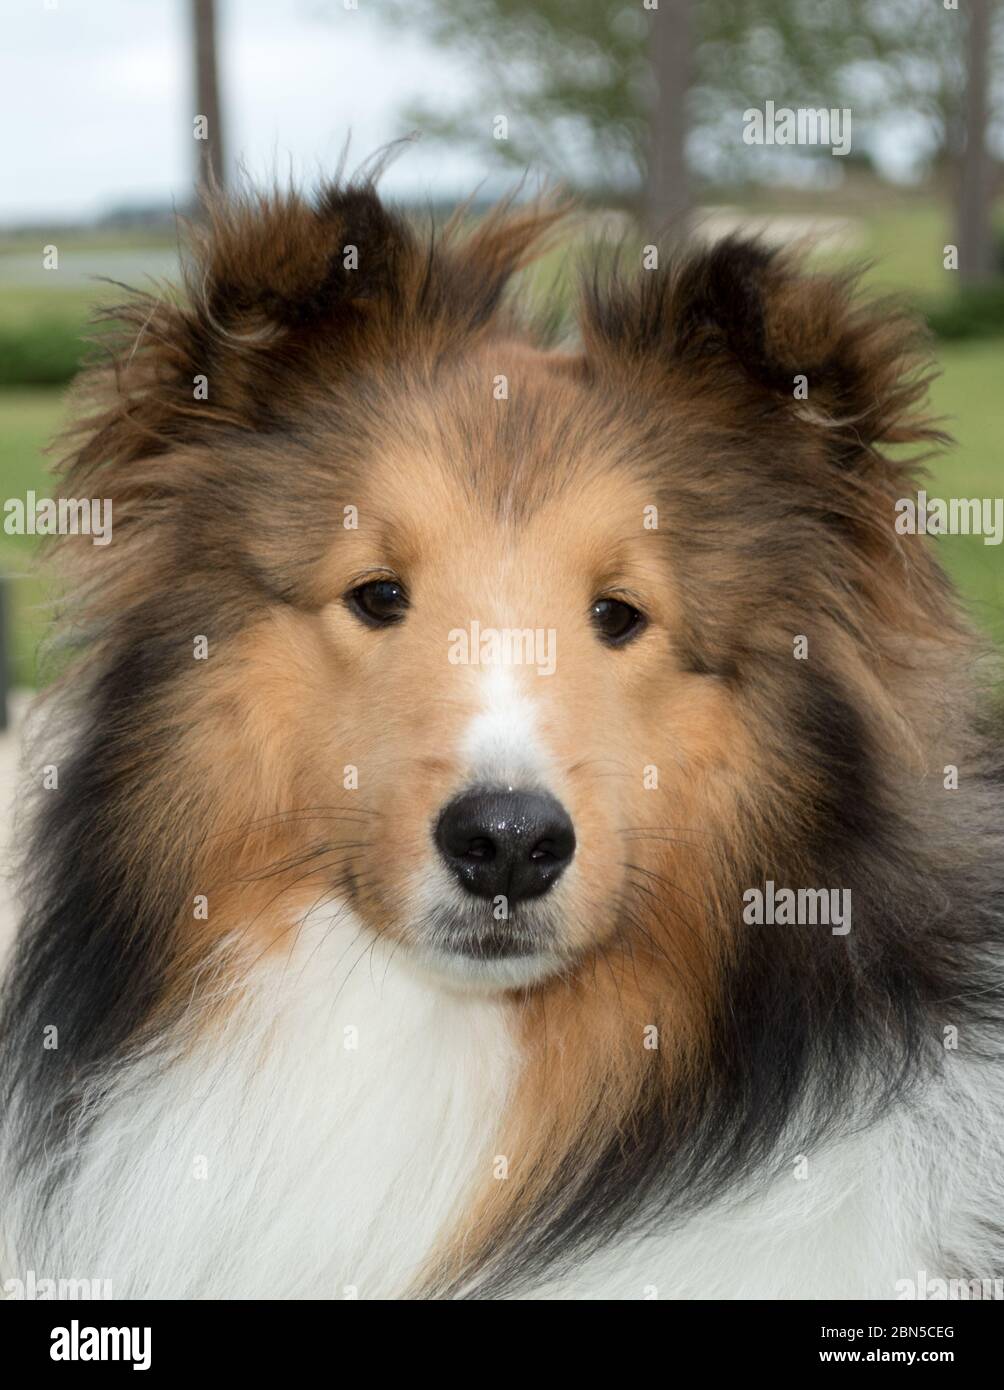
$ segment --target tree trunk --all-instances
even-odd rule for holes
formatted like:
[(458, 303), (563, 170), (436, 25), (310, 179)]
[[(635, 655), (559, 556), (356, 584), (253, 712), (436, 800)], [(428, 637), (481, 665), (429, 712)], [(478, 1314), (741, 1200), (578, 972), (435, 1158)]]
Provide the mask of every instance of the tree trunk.
[(685, 230), (686, 215), (691, 207), (685, 156), (685, 143), (687, 131), (687, 96), (691, 72), (692, 0), (658, 0), (658, 8), (650, 13), (650, 52), (656, 91), (652, 113), (647, 208), (650, 234), (654, 236), (667, 229), (678, 234)]
[(966, 284), (980, 283), (992, 278), (996, 270), (992, 227), (993, 169), (986, 141), (988, 118), (988, 84), (987, 53), (990, 37), (990, 0), (969, 0), (966, 41), (965, 144), (961, 159), (958, 201), (956, 216), (960, 279)]
[(196, 177), (199, 189), (216, 186), (222, 188), (225, 181), (224, 145), (217, 56), (215, 0), (192, 0), (192, 11), (195, 81), (196, 115), (206, 117), (207, 139), (196, 139), (198, 165)]

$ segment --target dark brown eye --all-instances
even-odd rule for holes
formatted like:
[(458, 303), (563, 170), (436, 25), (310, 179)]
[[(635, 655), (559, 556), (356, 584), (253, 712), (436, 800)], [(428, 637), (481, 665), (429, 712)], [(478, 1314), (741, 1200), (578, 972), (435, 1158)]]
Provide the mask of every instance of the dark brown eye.
[(599, 636), (608, 646), (622, 646), (641, 634), (646, 624), (646, 619), (640, 611), (624, 601), (612, 598), (601, 598), (594, 601), (590, 610), (590, 619)]
[(357, 617), (371, 627), (382, 627), (401, 621), (408, 606), (407, 594), (401, 584), (392, 580), (374, 580), (358, 586), (345, 595), (345, 602)]

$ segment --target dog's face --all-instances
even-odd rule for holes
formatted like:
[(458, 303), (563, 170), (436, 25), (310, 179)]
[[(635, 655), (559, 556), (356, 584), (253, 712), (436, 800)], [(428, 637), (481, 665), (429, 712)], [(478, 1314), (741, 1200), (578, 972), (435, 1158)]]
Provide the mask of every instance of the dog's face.
[[(49, 1155), (53, 1122), (75, 1146), (125, 1064), (218, 1049), (227, 1076), (235, 1049), (267, 1067), (272, 1041), (254, 1021), (280, 974), (323, 1029), (353, 971), (414, 969), (463, 991), (515, 992), (486, 1010), (430, 990), (390, 1034), (448, 1064), (458, 1039), (470, 1039), (469, 1083), (505, 1114), (488, 1151), (515, 1155), (512, 1177), (461, 1203), (454, 1249), (433, 1255), (433, 1288), (468, 1295), (470, 1256), (506, 1281), (507, 1244), (572, 1251), (640, 1217), (722, 1199), (731, 1179), (767, 1168), (793, 1133), (832, 1133), (844, 1098), (877, 1113), (918, 1073), (947, 993), (941, 965), (984, 949), (992, 924), (967, 847), (949, 877), (948, 817), (973, 827), (965, 801), (941, 792), (945, 764), (989, 782), (947, 711), (954, 671), (975, 652), (922, 538), (896, 535), (895, 504), (917, 480), (882, 447), (937, 437), (915, 410), (924, 388), (911, 324), (855, 301), (846, 283), (746, 241), (688, 250), (624, 278), (598, 271), (576, 305), (577, 334), (562, 353), (504, 308), (503, 288), (551, 216), (505, 210), (469, 233), (419, 238), (365, 187), (329, 187), (310, 203), (293, 193), (214, 205), (183, 301), (136, 299), (121, 314), (130, 331), (111, 367), (84, 378), (93, 398), (64, 469), (67, 495), (113, 501), (113, 543), (69, 542), (85, 573), (73, 624), (94, 645), (72, 672), (72, 745), (36, 830), (19, 1052), (34, 1158)], [(743, 920), (743, 899), (767, 884), (854, 893), (854, 935)], [(56, 1018), (73, 1045), (40, 1061), (37, 1019)], [(507, 1102), (484, 1079), (485, 1047), (515, 1071)], [(276, 1013), (275, 1051), (295, 1063), (303, 1054)], [(945, 914), (957, 881), (973, 913)]]
[[(470, 986), (507, 989), (567, 974), (606, 946), (658, 960), (666, 984), (706, 997), (724, 934), (710, 923), (735, 920), (741, 890), (792, 866), (858, 817), (869, 753), (856, 707), (875, 697), (866, 627), (884, 622), (891, 640), (917, 645), (938, 580), (919, 557), (905, 601), (892, 504), (905, 479), (872, 449), (873, 441), (928, 437), (923, 423), (900, 424), (919, 395), (910, 332), (896, 318), (859, 317), (842, 284), (810, 276), (752, 244), (728, 245), (587, 293), (574, 352), (545, 351), (499, 307), (506, 281), (550, 216), (499, 214), (464, 243), (424, 246), (366, 190), (329, 191), (315, 207), (295, 199), (218, 209), (194, 275), (192, 306), (136, 303), (120, 372), (104, 382), (106, 415), (87, 422), (70, 481), (113, 497), (117, 543), (87, 555), (106, 641), (120, 653), (123, 691), (169, 750), (150, 782), (151, 827), (176, 814), (223, 931), (298, 919), (312, 904), (351, 913), (429, 970)], [(191, 640), (208, 634), (208, 664), (190, 661)]]
[[(279, 608), (256, 625), (244, 645), (248, 688), (271, 692), (262, 712), (273, 721), (265, 738), (296, 766), (297, 804), (340, 808), (331, 839), (336, 893), (374, 930), (396, 939), (428, 969), (477, 986), (521, 985), (564, 970), (620, 929), (660, 879), (659, 834), (700, 835), (702, 815), (695, 787), (741, 762), (744, 740), (733, 727), (727, 687), (687, 669), (681, 648), (681, 605), (658, 519), (659, 494), (635, 467), (640, 446), (618, 415), (604, 421), (570, 359), (501, 344), (475, 352), (421, 384), (385, 384), (376, 429), (356, 432), (356, 464), (339, 477), (340, 438), (318, 431), (311, 444), (335, 476), (311, 504), (328, 527), (312, 573), (310, 609)], [(498, 400), (494, 383), (503, 374), (509, 395)], [(285, 531), (294, 553), (302, 541), (291, 528)]]

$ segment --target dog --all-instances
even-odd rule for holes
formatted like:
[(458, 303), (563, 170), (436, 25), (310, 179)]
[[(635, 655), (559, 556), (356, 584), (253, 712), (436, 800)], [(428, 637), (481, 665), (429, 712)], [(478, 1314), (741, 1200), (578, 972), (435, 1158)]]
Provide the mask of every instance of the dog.
[(756, 239), (597, 257), (578, 298), (576, 337), (556, 339), (510, 283), (561, 235), (565, 209), (545, 198), (421, 233), (361, 178), (319, 190), (216, 195), (193, 227), (182, 291), (133, 297), (115, 312), (121, 334), (78, 384), (61, 491), (111, 503), (112, 543), (64, 537), (66, 666), (44, 702), (22, 888), (25, 910), (2, 1004), (2, 1268), (5, 1280), (98, 1278), (123, 1298), (605, 1299), (909, 1297), (922, 1281), (984, 1281), (1004, 1274), (1004, 948), (1004, 779), (992, 657), (965, 618), (928, 539), (893, 524), (922, 459), (946, 440), (925, 412), (930, 350), (911, 315)]

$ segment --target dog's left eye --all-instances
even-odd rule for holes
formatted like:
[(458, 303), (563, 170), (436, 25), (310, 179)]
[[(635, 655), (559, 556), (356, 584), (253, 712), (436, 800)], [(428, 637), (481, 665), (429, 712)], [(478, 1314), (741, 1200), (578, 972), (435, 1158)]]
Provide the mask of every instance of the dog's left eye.
[(391, 580), (374, 580), (358, 586), (345, 595), (345, 602), (354, 614), (371, 627), (383, 627), (402, 620), (408, 605), (407, 595), (401, 583)]
[(599, 598), (593, 602), (590, 612), (590, 619), (599, 636), (609, 646), (620, 646), (632, 640), (641, 633), (646, 624), (646, 618), (640, 611), (624, 601), (612, 598)]

